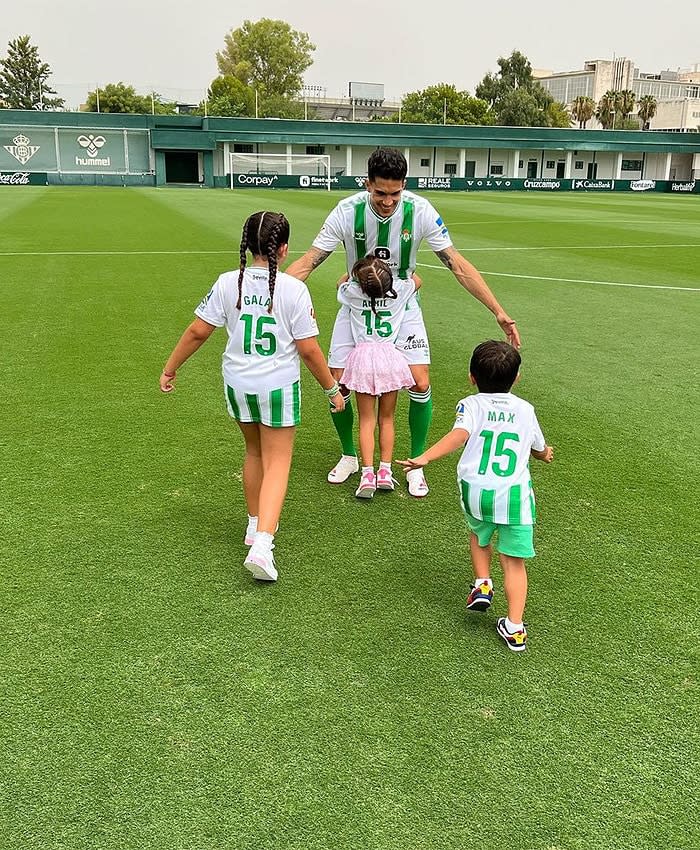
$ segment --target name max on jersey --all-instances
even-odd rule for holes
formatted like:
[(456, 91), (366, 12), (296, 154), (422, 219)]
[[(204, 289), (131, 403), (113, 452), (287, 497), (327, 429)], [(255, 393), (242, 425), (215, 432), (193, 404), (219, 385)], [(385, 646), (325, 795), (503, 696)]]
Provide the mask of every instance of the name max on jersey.
[(515, 421), (515, 413), (508, 413), (506, 419), (506, 413), (502, 411), (497, 412), (495, 411), (489, 411), (487, 417), (488, 421), (492, 421), (514, 423)]

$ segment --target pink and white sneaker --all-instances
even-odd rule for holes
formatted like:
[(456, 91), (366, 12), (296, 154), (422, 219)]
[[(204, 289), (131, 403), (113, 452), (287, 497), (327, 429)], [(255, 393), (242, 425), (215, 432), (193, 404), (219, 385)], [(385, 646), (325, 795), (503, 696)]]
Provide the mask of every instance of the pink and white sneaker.
[(355, 493), (356, 497), (366, 499), (372, 499), (377, 489), (377, 478), (373, 470), (368, 470), (362, 473), (360, 483)]
[(384, 467), (380, 467), (377, 473), (376, 485), (378, 490), (393, 491), (398, 481), (394, 478), (393, 478), (391, 470)]

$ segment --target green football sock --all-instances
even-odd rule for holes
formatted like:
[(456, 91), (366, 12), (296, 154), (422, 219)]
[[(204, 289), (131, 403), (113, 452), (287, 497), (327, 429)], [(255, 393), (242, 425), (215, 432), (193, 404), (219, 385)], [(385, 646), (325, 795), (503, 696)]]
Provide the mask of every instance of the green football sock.
[(343, 411), (336, 413), (331, 413), (332, 420), (342, 446), (342, 454), (350, 456), (357, 456), (353, 433), (354, 417), (350, 394), (345, 399), (345, 407)]
[(428, 434), (432, 418), (432, 412), (433, 406), (430, 386), (424, 393), (409, 392), (409, 426), (411, 442), (411, 457), (414, 458), (423, 453), (426, 449)]

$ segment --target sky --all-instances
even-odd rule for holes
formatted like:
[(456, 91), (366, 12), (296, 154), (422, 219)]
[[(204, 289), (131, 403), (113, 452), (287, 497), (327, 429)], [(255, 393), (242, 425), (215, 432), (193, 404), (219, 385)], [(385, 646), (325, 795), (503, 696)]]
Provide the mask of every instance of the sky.
[(6, 57), (8, 41), (26, 33), (52, 70), (50, 83), (66, 101), (66, 107), (77, 107), (97, 85), (121, 81), (134, 85), (139, 92), (154, 90), (169, 100), (198, 102), (217, 73), (216, 52), (224, 47), (224, 35), (247, 20), (280, 19), (310, 36), (317, 49), (304, 79), (308, 86), (320, 86), (326, 97), (347, 96), (349, 81), (383, 83), (386, 100), (399, 101), (402, 95), (443, 81), (472, 94), (485, 73), (498, 71), (497, 59), (517, 49), (528, 57), (533, 68), (560, 71), (580, 69), (586, 60), (628, 57), (643, 73), (700, 66), (700, 1), (676, 0), (669, 7), (654, 5), (656, 20), (643, 10), (641, 2), (593, 0), (571, 6), (538, 0), (477, 4), (456, 0), (443, 0), (438, 4), (393, 0), (354, 0), (353, 5), (307, 0), (197, 0), (196, 4), (173, 0), (59, 0), (7, 0), (0, 16), (0, 58)]

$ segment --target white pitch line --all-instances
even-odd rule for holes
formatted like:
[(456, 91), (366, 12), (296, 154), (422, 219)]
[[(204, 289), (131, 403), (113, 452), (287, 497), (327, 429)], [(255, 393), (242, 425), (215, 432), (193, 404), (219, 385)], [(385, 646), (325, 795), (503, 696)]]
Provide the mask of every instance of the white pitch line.
[[(462, 253), (505, 251), (536, 251), (559, 250), (604, 250), (611, 249), (615, 250), (626, 249), (642, 250), (651, 248), (655, 249), (664, 248), (700, 248), (700, 242), (695, 243), (663, 244), (623, 245), (557, 245), (521, 247), (517, 246), (509, 247), (502, 246), (498, 247), (472, 247), (455, 249)], [(417, 253), (434, 252), (431, 248), (420, 248)]]
[[(548, 277), (536, 275), (526, 275), (506, 273), (497, 273), (480, 270), (482, 275), (556, 282), (563, 282), (580, 283), (605, 286), (667, 290), (685, 291), (690, 292), (700, 292), (700, 288), (671, 286), (638, 284), (604, 281), (581, 279), (572, 279)], [(447, 271), (444, 266), (440, 266), (418, 263), (417, 265), (421, 267)]]
[(158, 255), (205, 254), (234, 254), (234, 248), (227, 250), (187, 250), (157, 251), (152, 250), (134, 251), (37, 251), (11, 252), (0, 252), (0, 256), (98, 256), (121, 255)]

